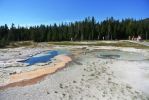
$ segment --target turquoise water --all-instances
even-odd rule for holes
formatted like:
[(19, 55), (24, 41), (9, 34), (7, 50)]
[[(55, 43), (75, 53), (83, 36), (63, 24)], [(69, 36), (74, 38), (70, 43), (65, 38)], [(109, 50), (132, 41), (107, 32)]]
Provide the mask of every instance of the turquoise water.
[(52, 59), (53, 58), (58, 55), (61, 54), (68, 54), (69, 52), (68, 51), (58, 50), (53, 50), (43, 53), (41, 53), (31, 57), (26, 60), (21, 61), (19, 62), (26, 63), (28, 66), (33, 65), (39, 63), (45, 63), (51, 61)]

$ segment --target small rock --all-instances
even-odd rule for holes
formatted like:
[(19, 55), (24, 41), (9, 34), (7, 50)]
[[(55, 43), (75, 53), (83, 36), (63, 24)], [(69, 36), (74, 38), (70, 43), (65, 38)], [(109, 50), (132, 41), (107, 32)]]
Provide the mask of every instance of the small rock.
[(58, 93), (56, 90), (55, 93)]
[(91, 74), (91, 76), (96, 76), (93, 74)]
[(108, 80), (111, 80), (111, 78), (108, 78)]
[(73, 83), (76, 83), (76, 81), (73, 81)]
[(64, 85), (60, 84), (60, 88), (63, 88), (63, 86)]
[(64, 98), (66, 94), (63, 93), (64, 94), (62, 94)]
[(127, 85), (126, 88), (132, 89), (131, 88), (131, 87)]
[(18, 73), (16, 71), (14, 72), (9, 73), (9, 75), (12, 75)]
[(51, 94), (48, 92), (47, 90), (47, 94)]
[(65, 86), (65, 88), (68, 88), (68, 86)]

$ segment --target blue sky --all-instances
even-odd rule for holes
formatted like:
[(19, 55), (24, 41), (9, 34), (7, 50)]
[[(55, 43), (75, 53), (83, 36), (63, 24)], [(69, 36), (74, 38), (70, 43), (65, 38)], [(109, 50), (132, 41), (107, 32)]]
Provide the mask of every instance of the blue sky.
[(149, 16), (149, 0), (0, 0), (0, 25), (5, 24), (9, 24), (13, 23), (23, 25), (27, 25), (46, 24), (51, 24), (55, 22), (57, 23), (75, 21), (82, 20), (86, 17), (90, 16), (94, 16), (97, 20), (101, 21), (107, 18), (112, 16), (117, 19), (128, 18), (136, 18), (134, 19), (148, 18)]

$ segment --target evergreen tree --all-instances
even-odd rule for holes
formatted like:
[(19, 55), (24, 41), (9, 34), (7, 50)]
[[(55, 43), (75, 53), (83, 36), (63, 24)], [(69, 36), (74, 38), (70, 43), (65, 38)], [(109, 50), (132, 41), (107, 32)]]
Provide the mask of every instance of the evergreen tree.
[(15, 26), (13, 23), (9, 29), (6, 24), (1, 26), (0, 27), (0, 46), (3, 47), (9, 43), (13, 41), (27, 41), (32, 40), (36, 42), (56, 41), (67, 41), (74, 40), (72, 41), (80, 40), (78, 41), (89, 40), (102, 40), (103, 38), (108, 40), (123, 39), (128, 39), (129, 36), (136, 36), (140, 35), (145, 39), (149, 39), (149, 19), (133, 20), (135, 19), (122, 19), (122, 21), (116, 20), (112, 17), (108, 18), (105, 20), (101, 22), (97, 22), (94, 17), (88, 17), (84, 19), (86, 20), (81, 21), (77, 21), (73, 23), (63, 23), (59, 25), (56, 24), (47, 26), (43, 25), (38, 26), (24, 27), (20, 26), (16, 27)]

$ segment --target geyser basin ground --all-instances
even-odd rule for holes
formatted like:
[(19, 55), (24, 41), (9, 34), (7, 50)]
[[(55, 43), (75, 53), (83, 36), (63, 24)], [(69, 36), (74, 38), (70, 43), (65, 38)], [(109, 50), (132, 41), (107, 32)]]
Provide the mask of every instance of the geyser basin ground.
[[(146, 88), (147, 91), (148, 89), (148, 78), (147, 76), (149, 75), (148, 70), (146, 70), (148, 66), (148, 62), (146, 59), (145, 61), (141, 59), (141, 60), (136, 59), (124, 60), (118, 59), (123, 56), (122, 55), (117, 53), (111, 53), (106, 55), (107, 59), (100, 57), (99, 58), (101, 49), (118, 50), (128, 50), (125, 52), (140, 54), (136, 57), (142, 55), (146, 58), (148, 53), (146, 50), (142, 50), (129, 48), (112, 47), (90, 46), (57, 46), (57, 48), (52, 48), (52, 50), (60, 49), (60, 48), (64, 50), (65, 51), (66, 49), (71, 51), (72, 52), (73, 61), (65, 68), (64, 69), (53, 74), (50, 74), (41, 81), (36, 84), (32, 85), (28, 85), (23, 87), (16, 87), (10, 88), (3, 90), (0, 92), (0, 96), (2, 100), (11, 100), (12, 98), (16, 100), (22, 99), (23, 100), (31, 99), (34, 100), (34, 99), (39, 100), (50, 100), (48, 99), (55, 100), (81, 100), (79, 99), (88, 100), (125, 100), (147, 100), (149, 99), (145, 97), (149, 95), (144, 94), (146, 91), (142, 88)], [(46, 65), (47, 67), (39, 65), (41, 67), (37, 69), (45, 68), (53, 68), (47, 64), (51, 64), (52, 63), (47, 63)], [(29, 69), (33, 67), (33, 66), (37, 68), (39, 64), (35, 64), (28, 67), (23, 67)], [(59, 60), (56, 62), (62, 61), (63, 63), (64, 58), (63, 56), (58, 56)], [(37, 71), (42, 73), (47, 71), (48, 69), (42, 70), (44, 69), (40, 70)], [(15, 74), (14, 77), (19, 76), (26, 75), (27, 74)], [(17, 67), (13, 67), (12, 69), (16, 68), (17, 69), (19, 68)], [(105, 54), (106, 53), (101, 53), (101, 55)], [(34, 74), (35, 76), (35, 74), (40, 75), (36, 73), (34, 73)], [(118, 58), (112, 58), (114, 57), (112, 56), (116, 57)], [(110, 55), (110, 58), (107, 57)], [(22, 51), (24, 50), (19, 50)]]

